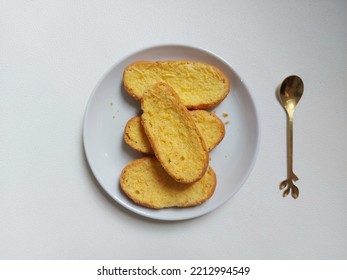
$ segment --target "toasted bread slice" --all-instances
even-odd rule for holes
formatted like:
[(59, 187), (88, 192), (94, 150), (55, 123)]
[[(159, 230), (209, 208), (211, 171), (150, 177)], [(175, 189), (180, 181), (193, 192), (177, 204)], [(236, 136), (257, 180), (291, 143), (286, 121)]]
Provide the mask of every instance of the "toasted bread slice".
[(204, 141), (194, 122), (192, 117), (188, 110), (181, 102), (178, 96), (173, 89), (169, 85), (162, 83), (158, 83), (146, 90), (142, 98), (141, 107), (143, 111), (141, 118), (144, 129), (155, 155), (168, 174), (173, 177), (177, 182), (190, 183), (200, 180), (207, 170), (209, 159), (208, 152)]
[(128, 121), (125, 127), (124, 134), (123, 136), (124, 140), (129, 146), (138, 151), (145, 154), (152, 154), (154, 153), (151, 147), (151, 145), (147, 137), (142, 124), (140, 116), (135, 116)]
[(203, 110), (193, 110), (189, 111), (194, 121), (204, 140), (208, 151), (210, 151), (216, 147), (223, 139), (225, 135), (225, 128), (224, 124), (221, 119), (217, 117), (214, 113)]
[[(192, 115), (194, 121), (204, 140), (208, 151), (210, 151), (216, 147), (221, 141), (224, 137), (225, 133), (225, 127), (222, 121), (213, 113), (203, 110), (193, 110), (188, 112)], [(141, 116), (135, 116), (128, 121), (125, 127), (124, 135), (124, 139), (127, 144), (134, 149), (142, 153), (147, 154), (154, 154), (141, 122)]]
[(120, 179), (120, 184), (121, 188), (127, 196), (137, 204), (151, 208), (186, 207), (196, 206), (208, 200), (214, 193), (216, 186), (216, 175), (210, 166), (207, 171), (200, 181), (190, 184), (178, 183), (166, 173), (157, 159), (153, 157), (144, 157), (130, 162), (122, 171)]
[(222, 71), (215, 67), (206, 63), (180, 60), (173, 60), (171, 61), (159, 61), (155, 62), (147, 61), (138, 61), (127, 66), (123, 74), (123, 78), (124, 86), (127, 92), (138, 100), (142, 98), (143, 94), (147, 87), (159, 82), (163, 82), (169, 84), (176, 91), (184, 105), (190, 109), (201, 109), (212, 108), (221, 102), (228, 94), (230, 90), (230, 84), (227, 78)]

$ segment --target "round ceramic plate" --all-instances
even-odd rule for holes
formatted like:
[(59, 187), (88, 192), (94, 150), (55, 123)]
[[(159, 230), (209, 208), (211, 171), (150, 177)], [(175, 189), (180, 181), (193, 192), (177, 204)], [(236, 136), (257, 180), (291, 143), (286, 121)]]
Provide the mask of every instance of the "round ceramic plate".
[[(197, 217), (212, 211), (230, 199), (241, 187), (250, 173), (255, 161), (258, 147), (259, 129), (256, 110), (250, 94), (246, 86), (233, 68), (221, 58), (207, 51), (193, 47), (173, 45), (163, 45), (142, 50), (127, 57), (115, 65), (103, 76), (93, 92), (87, 105), (84, 122), (83, 138), (86, 156), (92, 171), (100, 184), (113, 199), (131, 211), (146, 217), (161, 220), (182, 220)], [(130, 162), (135, 159), (143, 156), (126, 145), (123, 140), (124, 127), (128, 120), (134, 116), (141, 114), (140, 103), (124, 91), (122, 80), (123, 71), (128, 64), (141, 60), (187, 60), (205, 62), (217, 67), (228, 77), (231, 84), (231, 89), (227, 98), (220, 104), (212, 110), (225, 123), (226, 133), (223, 140), (210, 154), (210, 165), (217, 174), (217, 188), (211, 199), (201, 205), (188, 208), (173, 208), (157, 210), (147, 208), (137, 205), (127, 198), (120, 188), (119, 180), (122, 169)]]

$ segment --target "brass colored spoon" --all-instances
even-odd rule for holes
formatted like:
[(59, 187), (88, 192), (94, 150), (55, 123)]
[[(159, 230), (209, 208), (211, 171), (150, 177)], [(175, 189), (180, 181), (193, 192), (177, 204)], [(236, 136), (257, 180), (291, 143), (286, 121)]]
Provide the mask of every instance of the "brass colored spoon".
[(288, 137), (287, 144), (287, 156), (288, 164), (287, 162), (288, 174), (288, 178), (280, 183), (280, 190), (286, 188), (283, 193), (283, 197), (285, 197), (291, 192), (292, 197), (296, 199), (299, 195), (299, 189), (294, 185), (293, 181), (297, 181), (298, 177), (294, 174), (293, 169), (293, 117), (294, 111), (299, 101), (303, 94), (304, 89), (304, 85), (302, 80), (297, 76), (289, 76), (282, 82), (279, 93), (279, 99), (282, 105), (286, 111), (288, 117), (287, 136)]

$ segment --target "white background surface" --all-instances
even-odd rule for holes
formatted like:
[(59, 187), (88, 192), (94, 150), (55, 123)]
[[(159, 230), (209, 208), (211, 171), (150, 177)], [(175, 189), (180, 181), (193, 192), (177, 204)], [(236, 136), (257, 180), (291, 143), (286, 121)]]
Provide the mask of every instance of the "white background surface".
[[(347, 254), (347, 112), (346, 108), (347, 100), (347, 1), (141, 1), (130, 0), (126, 1), (0, 1), (0, 259), (347, 259)], [(253, 171), (241, 190), (229, 201), (215, 211), (202, 217), (182, 222), (163, 222), (148, 220), (129, 212), (116, 204), (103, 192), (91, 173), (85, 158), (82, 143), (82, 126), (85, 108), (92, 90), (105, 72), (117, 62), (135, 51), (151, 46), (172, 43), (200, 47), (215, 53), (229, 62), (248, 86), (258, 110), (261, 127), (261, 143), (257, 161)], [(294, 117), (294, 170), (300, 179), (297, 183), (300, 190), (300, 199), (282, 198), (277, 185), (286, 178), (286, 116), (275, 96), (276, 87), (290, 73), (301, 76), (305, 84), (305, 92)]]

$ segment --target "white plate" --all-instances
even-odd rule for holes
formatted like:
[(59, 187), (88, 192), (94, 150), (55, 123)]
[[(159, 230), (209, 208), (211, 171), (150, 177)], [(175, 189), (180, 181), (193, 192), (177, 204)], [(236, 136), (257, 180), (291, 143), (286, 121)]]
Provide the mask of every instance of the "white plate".
[[(150, 48), (140, 51), (124, 59), (109, 70), (97, 85), (91, 96), (85, 113), (83, 137), (86, 156), (92, 171), (100, 184), (113, 199), (131, 211), (149, 218), (161, 220), (182, 220), (197, 217), (207, 213), (215, 209), (231, 198), (242, 186), (254, 165), (258, 147), (259, 131), (257, 116), (254, 104), (244, 83), (230, 65), (215, 55), (207, 51), (187, 46), (165, 45)], [(156, 210), (150, 209), (136, 205), (123, 194), (119, 185), (119, 179), (122, 169), (131, 161), (142, 156), (128, 147), (123, 140), (123, 133), (126, 122), (132, 117), (140, 113), (140, 104), (124, 91), (122, 81), (123, 70), (129, 63), (140, 60), (176, 60), (180, 59), (206, 62), (221, 69), (229, 79), (231, 84), (231, 91), (227, 98), (213, 110), (224, 122), (230, 122), (226, 127), (226, 134), (223, 140), (210, 154), (211, 159), (210, 164), (217, 174), (217, 185), (215, 193), (210, 200), (199, 206), (188, 208), (176, 208)], [(222, 116), (225, 112), (228, 116)]]

